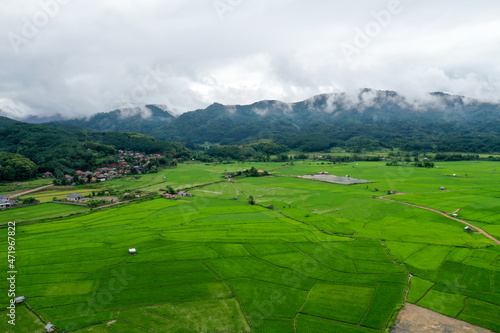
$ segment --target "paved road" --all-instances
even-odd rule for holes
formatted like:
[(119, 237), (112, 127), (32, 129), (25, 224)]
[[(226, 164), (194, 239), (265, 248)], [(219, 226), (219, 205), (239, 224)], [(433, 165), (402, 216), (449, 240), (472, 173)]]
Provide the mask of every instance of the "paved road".
[(384, 197), (378, 197), (380, 198), (388, 201), (395, 202), (411, 206), (418, 208), (424, 209), (435, 212), (442, 215), (446, 217), (467, 225), (473, 228), (485, 236), (493, 241), (498, 245), (500, 245), (500, 241), (483, 230), (470, 223), (460, 219), (456, 218), (438, 210), (431, 208), (423, 206), (408, 203), (400, 201), (394, 200)]

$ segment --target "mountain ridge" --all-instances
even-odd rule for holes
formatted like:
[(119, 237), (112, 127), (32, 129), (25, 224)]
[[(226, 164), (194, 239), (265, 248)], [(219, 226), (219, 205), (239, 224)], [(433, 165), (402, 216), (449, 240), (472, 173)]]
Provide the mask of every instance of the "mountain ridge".
[[(95, 115), (87, 119), (76, 119), (47, 123), (52, 126), (65, 128), (69, 125), (101, 131), (136, 132), (152, 136), (161, 140), (180, 142), (195, 150), (205, 143), (227, 145), (247, 144), (260, 139), (271, 139), (295, 149), (307, 151), (328, 149), (334, 147), (349, 147), (354, 141), (359, 147), (363, 141), (368, 149), (375, 147), (397, 147), (409, 150), (468, 151), (481, 152), (500, 151), (500, 104), (482, 102), (470, 98), (439, 92), (428, 93), (424, 98), (410, 98), (393, 91), (362, 89), (356, 96), (344, 93), (322, 94), (297, 102), (287, 103), (277, 100), (264, 100), (245, 105), (228, 105), (214, 103), (203, 109), (198, 109), (175, 116), (158, 106), (148, 105), (145, 110), (133, 110), (129, 113), (119, 110)], [(150, 113), (144, 117), (143, 111)]]

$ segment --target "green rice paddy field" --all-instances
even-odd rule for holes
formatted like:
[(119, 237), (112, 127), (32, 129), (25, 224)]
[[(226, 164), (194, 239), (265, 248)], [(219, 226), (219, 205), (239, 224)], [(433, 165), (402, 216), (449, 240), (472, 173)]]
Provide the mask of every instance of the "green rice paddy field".
[[(0, 331), (5, 332), (37, 332), (49, 321), (62, 331), (78, 332), (380, 332), (389, 330), (405, 300), (454, 318), (500, 332), (500, 247), (481, 234), (464, 232), (464, 224), (434, 212), (377, 198), (392, 190), (405, 194), (389, 196), (393, 199), (433, 208), (448, 213), (458, 211), (459, 217), (500, 238), (500, 176), (493, 170), (500, 168), (499, 162), (460, 162), (438, 163), (438, 168), (388, 167), (383, 163), (367, 162), (330, 165), (307, 161), (285, 166), (271, 163), (218, 165), (186, 164), (151, 175), (109, 182), (106, 186), (155, 191), (168, 185), (180, 188), (211, 184), (191, 190), (195, 197), (175, 200), (155, 199), (57, 219), (53, 217), (78, 213), (74, 206), (46, 204), (0, 212), (1, 221), (16, 220), (16, 295), (26, 295), (27, 304), (17, 306), (16, 328), (7, 323), (6, 310), (1, 311)], [(298, 175), (313, 174), (324, 170), (336, 175), (366, 179), (373, 183), (346, 186), (292, 177)], [(271, 177), (245, 178), (221, 182), (225, 173), (252, 167), (273, 172)], [(0, 300), (4, 310), (8, 305), (6, 274), (2, 273), (3, 289)], [(0, 230), (0, 246), (7, 252), (7, 228)], [(257, 205), (248, 205), (247, 197), (254, 196)], [(2, 271), (6, 273), (9, 264), (5, 255)], [(129, 256), (128, 248), (137, 248), (137, 255)]]

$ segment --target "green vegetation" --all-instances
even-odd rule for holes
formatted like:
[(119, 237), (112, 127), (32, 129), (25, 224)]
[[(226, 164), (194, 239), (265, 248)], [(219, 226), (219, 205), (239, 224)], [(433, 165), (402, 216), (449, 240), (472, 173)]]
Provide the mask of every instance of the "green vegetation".
[(20, 180), (31, 179), (39, 172), (51, 171), (52, 172), (73, 174), (77, 170), (93, 170), (99, 167), (106, 167), (110, 163), (115, 162), (109, 157), (118, 149), (129, 150), (146, 153), (157, 153), (169, 156), (170, 158), (190, 156), (189, 150), (179, 144), (162, 141), (146, 135), (133, 133), (99, 132), (80, 129), (62, 129), (50, 126), (36, 125), (12, 121), (0, 121), (0, 180)]
[(13, 221), (20, 222), (38, 220), (46, 219), (69, 215), (77, 213), (84, 211), (89, 209), (87, 207), (67, 205), (56, 204), (50, 203), (46, 203), (41, 205), (18, 208), (0, 212), (0, 223), (3, 224), (7, 223), (9, 221)]
[(411, 303), (416, 303), (423, 297), (424, 297), (427, 292), (427, 291), (435, 284), (431, 282), (417, 277), (412, 277), (411, 282), (411, 286), (408, 297), (407, 301)]
[(292, 149), (302, 152), (324, 152), (336, 147), (351, 153), (397, 148), (410, 152), (454, 152), (487, 153), (500, 151), (500, 142), (498, 138), (500, 127), (498, 118), (499, 104), (468, 103), (460, 97), (437, 93), (432, 94), (434, 98), (454, 112), (432, 109), (421, 112), (416, 111), (403, 100), (397, 93), (388, 91), (371, 91), (376, 97), (376, 104), (371, 107), (352, 108), (346, 107), (343, 95), (322, 95), (303, 101), (291, 104), (287, 104), (276, 101), (262, 101), (249, 105), (228, 106), (216, 103), (202, 110), (185, 113), (167, 124), (158, 123), (158, 127), (146, 133), (161, 139), (177, 141), (187, 145), (192, 149), (207, 142), (224, 145), (243, 145), (261, 139), (271, 139)]
[[(149, 196), (138, 202), (101, 209), (47, 203), (0, 212), (2, 223), (13, 220), (20, 222), (16, 229), (17, 295), (25, 295), (32, 312), (19, 307), (19, 321), (29, 322), (34, 331), (41, 326), (35, 314), (70, 332), (138, 332), (147, 331), (194, 332), (379, 332), (388, 330), (408, 294), (406, 301), (496, 331), (500, 330), (496, 321), (500, 308), (500, 251), (498, 245), (481, 234), (464, 232), (464, 225), (443, 215), (397, 202), (406, 201), (452, 213), (460, 207), (459, 217), (474, 223), (496, 227), (500, 222), (468, 220), (465, 214), (480, 214), (482, 207), (492, 214), (499, 214), (498, 177), (492, 170), (500, 167), (499, 162), (439, 162), (438, 168), (388, 167), (383, 161), (325, 165), (318, 161), (304, 160), (288, 164), (268, 162), (221, 164), (180, 163), (176, 168), (162, 169), (157, 173), (116, 180), (89, 187), (58, 188), (26, 194), (42, 202), (74, 192), (84, 194), (101, 193), (105, 189), (115, 193), (150, 191)], [(298, 175), (315, 174), (326, 169), (330, 174), (370, 180), (374, 183), (343, 185), (294, 177)], [(271, 177), (243, 177), (226, 181), (225, 174), (252, 169), (271, 171)], [(168, 200), (153, 195), (160, 190), (189, 190), (194, 196)], [(470, 204), (456, 207), (448, 192), (465, 201), (471, 196)], [(8, 229), (0, 228), (0, 245), (6, 248)], [(395, 202), (380, 199), (389, 189), (406, 194), (388, 196)], [(9, 298), (0, 294), (0, 303), (5, 309)], [(2, 323), (1, 330), (11, 332), (11, 328)], [(129, 255), (129, 248), (137, 248), (137, 254)], [(447, 199), (440, 203), (436, 198), (440, 195)]]
[(27, 158), (21, 155), (4, 152), (0, 152), (0, 179), (8, 181), (17, 180), (25, 180), (33, 178), (37, 173), (37, 169), (35, 164)]

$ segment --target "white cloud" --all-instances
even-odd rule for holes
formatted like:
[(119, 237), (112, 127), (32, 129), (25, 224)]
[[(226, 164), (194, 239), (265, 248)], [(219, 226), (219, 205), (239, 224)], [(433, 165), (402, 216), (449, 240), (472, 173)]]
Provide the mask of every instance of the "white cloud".
[[(401, 91), (415, 106), (428, 91), (442, 91), (497, 102), (500, 90), (500, 66), (497, 60), (500, 49), (500, 22), (497, 17), (500, 6), (498, 1), (484, 0), (479, 3), (462, 0), (422, 1), (400, 0), (403, 10), (392, 18), (349, 63), (339, 47), (343, 43), (352, 43), (358, 28), (362, 30), (374, 19), (373, 12), (386, 11), (390, 0), (331, 1), (261, 0), (230, 2), (233, 6), (221, 20), (211, 1), (200, 0), (150, 1), (140, 4), (131, 0), (87, 1), (63, 0), (25, 0), (22, 7), (16, 0), (3, 0), (0, 4), (0, 27), (4, 37), (0, 42), (0, 110), (17, 117), (28, 114), (48, 114), (60, 113), (66, 116), (85, 115), (112, 110), (117, 101), (130, 100), (138, 107), (142, 104), (162, 104), (180, 111), (202, 108), (214, 102), (229, 104), (246, 104), (265, 99), (292, 102), (302, 100), (318, 94), (345, 92), (349, 95), (363, 88)], [(43, 16), (43, 4), (55, 4), (60, 3), (57, 12), (36, 28), (36, 32), (26, 38), (22, 32)], [(156, 86), (152, 80), (145, 90), (144, 81), (151, 68), (158, 68), (162, 75)], [(24, 38), (16, 54), (8, 35), (16, 34)]]

